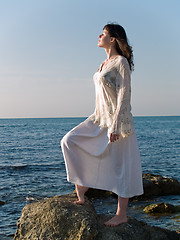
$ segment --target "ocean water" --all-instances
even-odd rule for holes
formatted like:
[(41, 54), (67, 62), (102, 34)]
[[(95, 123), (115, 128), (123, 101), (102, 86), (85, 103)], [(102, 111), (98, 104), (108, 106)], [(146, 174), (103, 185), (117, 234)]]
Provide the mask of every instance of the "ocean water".
[[(74, 190), (74, 186), (66, 181), (66, 175), (64, 162), (60, 146), (60, 140), (67, 132), (86, 118), (50, 118), (46, 119), (0, 119), (0, 200), (6, 203), (0, 207), (0, 240), (12, 239), (16, 229), (16, 225), (17, 221), (21, 215), (21, 211), (25, 205), (31, 202), (39, 200), (56, 195), (60, 195), (70, 193)], [(173, 117), (135, 117), (134, 122), (140, 150), (143, 172), (146, 173), (160, 174), (164, 176), (175, 178), (180, 181), (180, 142), (179, 138), (180, 134), (180, 116)], [(142, 208), (147, 204), (160, 201), (171, 203), (176, 205), (180, 205), (180, 197), (176, 196), (164, 196), (157, 198), (153, 198), (146, 202), (130, 203), (128, 210), (128, 215), (135, 217), (139, 220), (143, 220), (152, 225), (166, 228), (176, 230), (180, 228), (180, 215), (174, 214), (157, 217), (142, 213)], [(98, 213), (112, 214), (115, 212), (117, 199), (105, 199), (101, 198), (94, 201), (95, 207)]]

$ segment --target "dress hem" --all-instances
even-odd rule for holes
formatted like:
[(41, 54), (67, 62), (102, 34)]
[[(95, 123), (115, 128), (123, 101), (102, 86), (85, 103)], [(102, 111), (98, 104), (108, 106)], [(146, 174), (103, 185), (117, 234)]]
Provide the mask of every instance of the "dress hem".
[(124, 194), (116, 193), (118, 192), (111, 189), (104, 187), (99, 187), (88, 184), (83, 184), (77, 181), (71, 180), (69, 180), (67, 179), (68, 182), (82, 186), (95, 189), (109, 191), (114, 193), (119, 196), (123, 198), (131, 198), (133, 197), (142, 195), (144, 192), (143, 190), (141, 193), (139, 193), (126, 195)]

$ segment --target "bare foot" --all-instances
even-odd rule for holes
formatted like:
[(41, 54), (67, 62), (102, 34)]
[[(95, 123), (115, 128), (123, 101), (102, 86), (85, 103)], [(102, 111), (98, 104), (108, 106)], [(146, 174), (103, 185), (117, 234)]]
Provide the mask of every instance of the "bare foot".
[(124, 217), (117, 215), (116, 215), (108, 221), (103, 224), (106, 226), (113, 227), (117, 226), (122, 223), (126, 223), (128, 220), (126, 216)]
[(85, 202), (85, 200), (78, 200), (73, 202), (76, 204), (83, 205)]
[(75, 204), (81, 204), (81, 205), (85, 203), (84, 193), (85, 195), (85, 193), (88, 189), (88, 187), (81, 186), (76, 184), (75, 187), (76, 185), (76, 189), (78, 200), (79, 201), (74, 201)]

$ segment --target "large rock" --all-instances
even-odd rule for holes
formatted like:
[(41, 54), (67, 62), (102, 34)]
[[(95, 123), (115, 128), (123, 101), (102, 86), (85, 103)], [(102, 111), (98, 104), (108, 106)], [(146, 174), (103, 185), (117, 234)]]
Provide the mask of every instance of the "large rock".
[(144, 174), (143, 175), (143, 182), (144, 192), (144, 196), (148, 197), (151, 196), (172, 195), (179, 195), (180, 193), (180, 182), (177, 180), (170, 177), (163, 177), (160, 175), (156, 175), (148, 173)]
[(75, 194), (68, 194), (70, 195), (57, 196), (47, 199), (43, 201), (26, 205), (22, 211), (21, 217), (18, 221), (17, 226), (17, 230), (14, 239), (17, 240), (56, 240), (89, 240), (94, 239), (98, 232), (97, 227), (97, 216), (93, 206), (87, 200), (84, 206), (80, 205), (77, 205), (73, 203), (77, 199)]
[(83, 205), (76, 205), (72, 202), (77, 199), (75, 194), (70, 194), (68, 195), (52, 197), (40, 202), (28, 204), (22, 211), (22, 215), (17, 224), (17, 229), (14, 240), (85, 240), (154, 240), (180, 240), (180, 235), (173, 231), (165, 230), (160, 228), (148, 226), (146, 223), (138, 221), (132, 218), (129, 218), (128, 223), (124, 223), (116, 227), (107, 227), (102, 224), (112, 216), (101, 215), (97, 215), (91, 203), (86, 198), (86, 203)]

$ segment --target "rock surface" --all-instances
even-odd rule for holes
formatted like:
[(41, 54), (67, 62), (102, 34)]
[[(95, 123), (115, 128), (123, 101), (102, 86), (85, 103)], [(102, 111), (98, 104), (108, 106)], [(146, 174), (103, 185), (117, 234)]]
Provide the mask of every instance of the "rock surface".
[(98, 220), (99, 226), (99, 232), (96, 239), (94, 240), (180, 240), (180, 236), (177, 232), (171, 231), (157, 227), (153, 227), (146, 224), (145, 222), (139, 221), (133, 218), (128, 218), (128, 223), (124, 223), (116, 227), (107, 227), (103, 226), (103, 222), (108, 220), (110, 216), (103, 215), (99, 215), (99, 222)]
[(93, 206), (88, 200), (84, 206), (72, 203), (77, 200), (74, 194), (69, 194), (71, 195), (56, 196), (37, 203), (33, 203), (26, 205), (22, 211), (21, 217), (18, 221), (17, 226), (17, 230), (14, 239), (17, 240), (37, 240), (35, 239), (42, 240), (80, 240), (89, 240), (94, 239), (98, 232), (97, 229), (97, 216)]
[(166, 203), (160, 202), (162, 203), (152, 204), (147, 206), (142, 210), (146, 213), (163, 213), (161, 214), (167, 213), (171, 213), (180, 212), (180, 206), (176, 206)]
[(112, 216), (101, 215), (97, 215), (92, 204), (86, 198), (86, 203), (83, 205), (77, 205), (73, 203), (76, 199), (76, 194), (69, 194), (67, 195), (51, 197), (43, 201), (26, 205), (22, 211), (22, 215), (17, 224), (17, 230), (13, 240), (87, 240), (152, 240), (176, 240), (180, 239), (180, 235), (176, 232), (149, 226), (146, 223), (138, 221), (132, 218), (129, 218), (128, 223), (124, 223), (116, 227), (105, 227), (103, 223)]
[(178, 182), (178, 180), (168, 177), (163, 177), (160, 175), (156, 175), (148, 173), (144, 174), (143, 175), (143, 181), (144, 193), (143, 195), (147, 197), (149, 196), (153, 196), (170, 195), (179, 195), (180, 193), (180, 182)]

